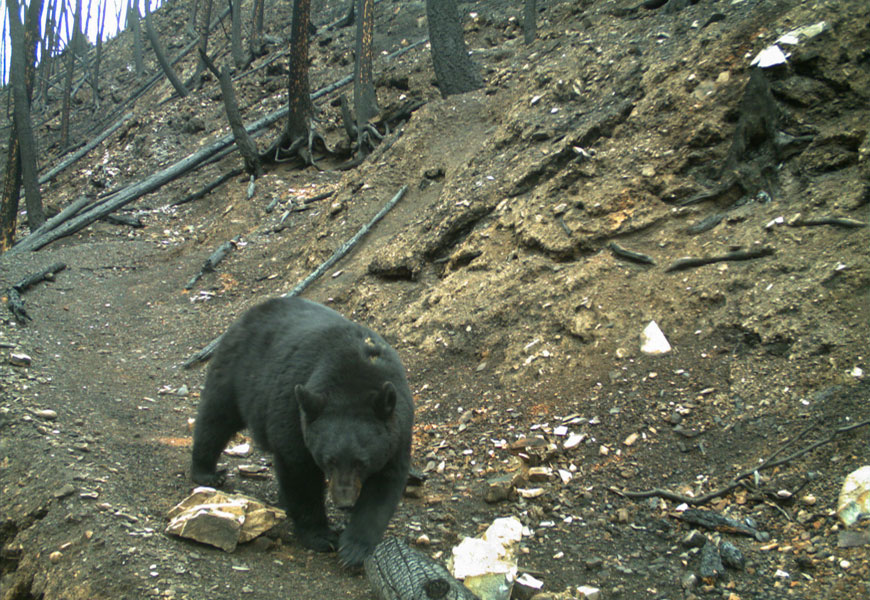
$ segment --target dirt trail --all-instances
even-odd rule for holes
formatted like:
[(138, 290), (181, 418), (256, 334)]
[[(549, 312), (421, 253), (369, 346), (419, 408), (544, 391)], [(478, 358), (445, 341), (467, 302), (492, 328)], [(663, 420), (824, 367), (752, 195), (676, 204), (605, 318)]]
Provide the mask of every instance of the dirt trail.
[[(484, 90), (444, 100), (436, 90), (426, 48), (376, 66), (379, 103), (392, 108), (411, 96), (424, 99), (396, 142), (350, 173), (275, 168), (258, 180), (256, 196), (246, 200), (247, 178), (238, 177), (195, 203), (165, 209), (240, 162), (234, 155), (171, 184), (133, 205), (146, 227), (134, 231), (102, 222), (36, 253), (0, 260), (0, 290), (55, 261), (68, 269), (24, 294), (33, 321), (23, 326), (0, 314), (0, 532), (3, 600), (101, 598), (372, 598), (364, 577), (341, 570), (335, 557), (301, 549), (286, 526), (230, 553), (165, 536), (166, 512), (192, 489), (188, 471), (190, 430), (205, 370), (180, 365), (252, 304), (290, 289), (363, 225), (404, 184), (409, 192), (352, 253), (304, 293), (381, 332), (405, 361), (417, 405), (413, 462), (429, 476), (420, 495), (404, 499), (389, 531), (442, 561), (462, 537), (477, 534), (497, 516), (516, 515), (532, 534), (523, 539), (519, 568), (542, 579), (548, 592), (592, 584), (607, 598), (834, 598), (867, 596), (870, 576), (866, 547), (841, 548), (835, 501), (844, 475), (870, 462), (867, 428), (839, 438), (704, 507), (758, 524), (769, 540), (703, 532), (739, 546), (748, 564), (709, 583), (698, 579), (700, 549), (685, 540), (693, 527), (677, 518), (676, 503), (657, 499), (632, 501), (613, 492), (661, 487), (692, 496), (710, 492), (790, 442), (798, 449), (840, 427), (870, 418), (867, 341), (870, 337), (870, 227), (804, 226), (797, 220), (837, 216), (870, 223), (870, 10), (864, 1), (833, 0), (810, 6), (795, 0), (697, 3), (680, 12), (629, 10), (635, 2), (540, 2), (539, 40), (523, 47), (516, 3), (464, 2), (466, 36), (488, 82)], [(62, 207), (84, 192), (119, 187), (185, 156), (226, 126), (214, 81), (186, 100), (170, 100), (169, 84), (160, 84), (138, 103), (134, 120), (47, 188), (47, 198)], [(771, 140), (746, 152), (739, 184), (706, 201), (685, 205), (683, 201), (718, 188), (738, 120), (751, 57), (787, 31), (823, 20), (830, 29), (794, 48), (789, 66), (766, 73), (787, 135), (810, 136), (770, 162)], [(422, 37), (423, 2), (379, 2), (375, 42), (385, 52)], [(237, 87), (250, 121), (280, 105), (284, 74), (278, 60)], [(311, 46), (314, 88), (348, 73), (352, 31), (323, 36)], [(486, 502), (490, 480), (514, 474), (538, 460), (554, 475), (507, 491), (500, 502)], [(770, 246), (773, 254), (670, 273), (667, 266), (684, 256), (705, 257)], [(107, 47), (106, 70), (118, 88), (131, 85), (128, 38)], [(674, 346), (670, 354), (652, 357), (639, 352), (639, 332), (654, 318)], [(188, 293), (183, 288), (215, 247), (237, 235), (242, 243)], [(229, 488), (276, 502), (274, 480), (241, 479), (229, 457)], [(330, 97), (320, 108), (320, 125), (332, 145), (342, 140), (337, 108)], [(183, 3), (154, 15), (167, 38), (182, 28), (187, 8)], [(560, 449), (541, 457), (512, 443), (538, 436)], [(615, 255), (609, 243), (652, 257), (652, 266)], [(345, 3), (329, 1), (318, 23), (337, 19)], [(336, 194), (299, 212), (300, 202), (328, 189)], [(278, 36), (289, 16), (277, 8), (269, 25)], [(29, 367), (6, 364), (10, 352), (30, 355)], [(583, 438), (576, 447), (563, 448), (569, 433)], [(56, 130), (43, 130), (47, 153)], [(269, 461), (258, 451), (244, 462)]]

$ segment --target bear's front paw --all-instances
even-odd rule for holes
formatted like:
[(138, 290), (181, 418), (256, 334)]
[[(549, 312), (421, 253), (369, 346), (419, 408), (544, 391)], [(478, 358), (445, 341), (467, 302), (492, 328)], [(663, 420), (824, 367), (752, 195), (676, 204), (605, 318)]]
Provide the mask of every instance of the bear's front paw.
[(345, 532), (340, 539), (338, 554), (340, 562), (343, 566), (351, 568), (358, 568), (362, 566), (364, 560), (375, 548), (376, 542), (354, 539)]
[(215, 470), (202, 470), (194, 468), (191, 473), (191, 479), (196, 483), (203, 486), (214, 487), (220, 487), (225, 481), (227, 472), (225, 469)]
[(335, 531), (327, 527), (321, 528), (301, 528), (297, 527), (295, 531), (297, 538), (302, 545), (310, 549), (320, 552), (334, 552), (338, 547), (339, 534)]

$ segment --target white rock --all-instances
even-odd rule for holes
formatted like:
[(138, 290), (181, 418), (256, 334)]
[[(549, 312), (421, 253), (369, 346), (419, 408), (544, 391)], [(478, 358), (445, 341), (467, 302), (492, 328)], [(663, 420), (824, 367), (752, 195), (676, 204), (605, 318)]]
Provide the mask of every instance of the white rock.
[(600, 589), (592, 586), (583, 585), (577, 587), (577, 594), (579, 598), (591, 600), (600, 600), (601, 596), (601, 592)]
[(848, 527), (854, 524), (861, 514), (870, 514), (870, 465), (866, 465), (850, 473), (845, 479), (840, 492), (837, 513), (841, 521)]
[(251, 452), (251, 445), (248, 443), (244, 443), (224, 449), (224, 453), (231, 456), (243, 457), (247, 457)]
[(462, 579), (465, 585), (482, 600), (508, 600), (517, 572), (516, 550), (522, 535), (523, 527), (520, 521), (514, 517), (495, 519), (481, 538), (466, 538), (458, 545), (453, 548), (451, 557), (448, 561), (448, 568), (456, 579)]
[(671, 346), (663, 333), (655, 321), (651, 321), (643, 331), (641, 335), (641, 351), (646, 354), (654, 355), (667, 353), (671, 350)]
[(774, 44), (763, 49), (753, 60), (750, 64), (750, 66), (757, 66), (761, 68), (767, 68), (783, 64), (786, 64), (787, 60), (786, 56), (778, 45)]
[(517, 582), (528, 588), (538, 590), (542, 589), (544, 581), (538, 579), (527, 573), (523, 573), (520, 577), (517, 578)]
[(577, 447), (587, 436), (584, 434), (571, 433), (565, 441), (563, 445), (564, 449), (571, 449)]

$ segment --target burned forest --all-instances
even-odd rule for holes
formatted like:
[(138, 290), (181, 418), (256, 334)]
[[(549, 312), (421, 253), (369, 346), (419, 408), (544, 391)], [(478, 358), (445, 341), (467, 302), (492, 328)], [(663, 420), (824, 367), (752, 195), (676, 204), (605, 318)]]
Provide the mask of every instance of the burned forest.
[(782, 600), (860, 598), (870, 595), (870, 6), (858, 0), (236, 0), (9, 0), (3, 3), (0, 103), (0, 600), (345, 598), (356, 600), (459, 598), (486, 600), (673, 599)]

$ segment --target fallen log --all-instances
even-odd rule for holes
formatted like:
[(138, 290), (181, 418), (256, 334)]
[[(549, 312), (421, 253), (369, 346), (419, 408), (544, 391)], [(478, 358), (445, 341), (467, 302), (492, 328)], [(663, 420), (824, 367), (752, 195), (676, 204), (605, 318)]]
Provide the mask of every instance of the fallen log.
[(206, 260), (199, 272), (189, 281), (185, 287), (186, 291), (192, 289), (196, 282), (206, 274), (214, 271), (216, 266), (221, 262), (232, 249), (236, 247), (242, 236), (237, 236), (232, 239), (221, 244)]
[(65, 269), (67, 264), (61, 263), (56, 263), (44, 269), (26, 277), (6, 290), (6, 302), (8, 308), (19, 323), (24, 323), (32, 319), (24, 307), (24, 301), (20, 295), (29, 288), (38, 283), (45, 280), (53, 280), (55, 274)]
[[(398, 202), (404, 195), (407, 190), (406, 184), (381, 209), (369, 222), (362, 226), (354, 236), (344, 243), (327, 259), (291, 290), (281, 297), (293, 297), (298, 295), (352, 249), (372, 227), (384, 217)], [(183, 363), (183, 367), (188, 368), (210, 358), (217, 346), (223, 334), (221, 334)]]
[[(56, 240), (74, 233), (144, 195), (154, 191), (162, 186), (196, 168), (233, 144), (234, 136), (230, 133), (147, 178), (120, 190), (97, 205), (50, 230), (41, 233), (37, 230), (19, 242), (5, 253), (12, 255), (27, 251), (35, 251)], [(254, 123), (245, 127), (246, 131), (251, 134), (272, 125), (287, 115), (289, 108), (285, 106), (263, 117)], [(310, 96), (314, 100), (352, 81), (354, 76), (350, 75), (329, 86), (322, 88)], [(386, 57), (387, 60), (395, 58), (425, 43), (424, 39), (399, 50)]]
[(65, 169), (84, 156), (118, 129), (129, 119), (133, 116), (133, 112), (128, 112), (117, 121), (95, 138), (89, 142), (83, 147), (62, 161), (56, 166), (51, 169), (38, 180), (40, 185), (45, 184)]
[(224, 174), (214, 181), (208, 184), (196, 192), (189, 195), (182, 199), (172, 203), (171, 206), (177, 206), (197, 200), (201, 198), (230, 179), (239, 175), (245, 171), (241, 168), (236, 168)]
[(364, 560), (365, 574), (377, 597), (381, 600), (474, 600), (479, 598), (452, 576), (444, 566), (410, 547), (398, 539), (389, 537), (378, 544), (371, 555)]
[[(50, 230), (38, 235), (34, 232), (6, 252), (13, 254), (36, 250), (60, 238), (79, 231), (91, 223), (109, 214), (144, 195), (151, 192), (200, 165), (204, 161), (234, 142), (233, 134), (228, 134), (170, 166), (141, 181), (120, 190), (101, 203)], [(288, 109), (284, 108), (269, 114), (248, 127), (249, 132), (269, 126), (284, 117)]]

